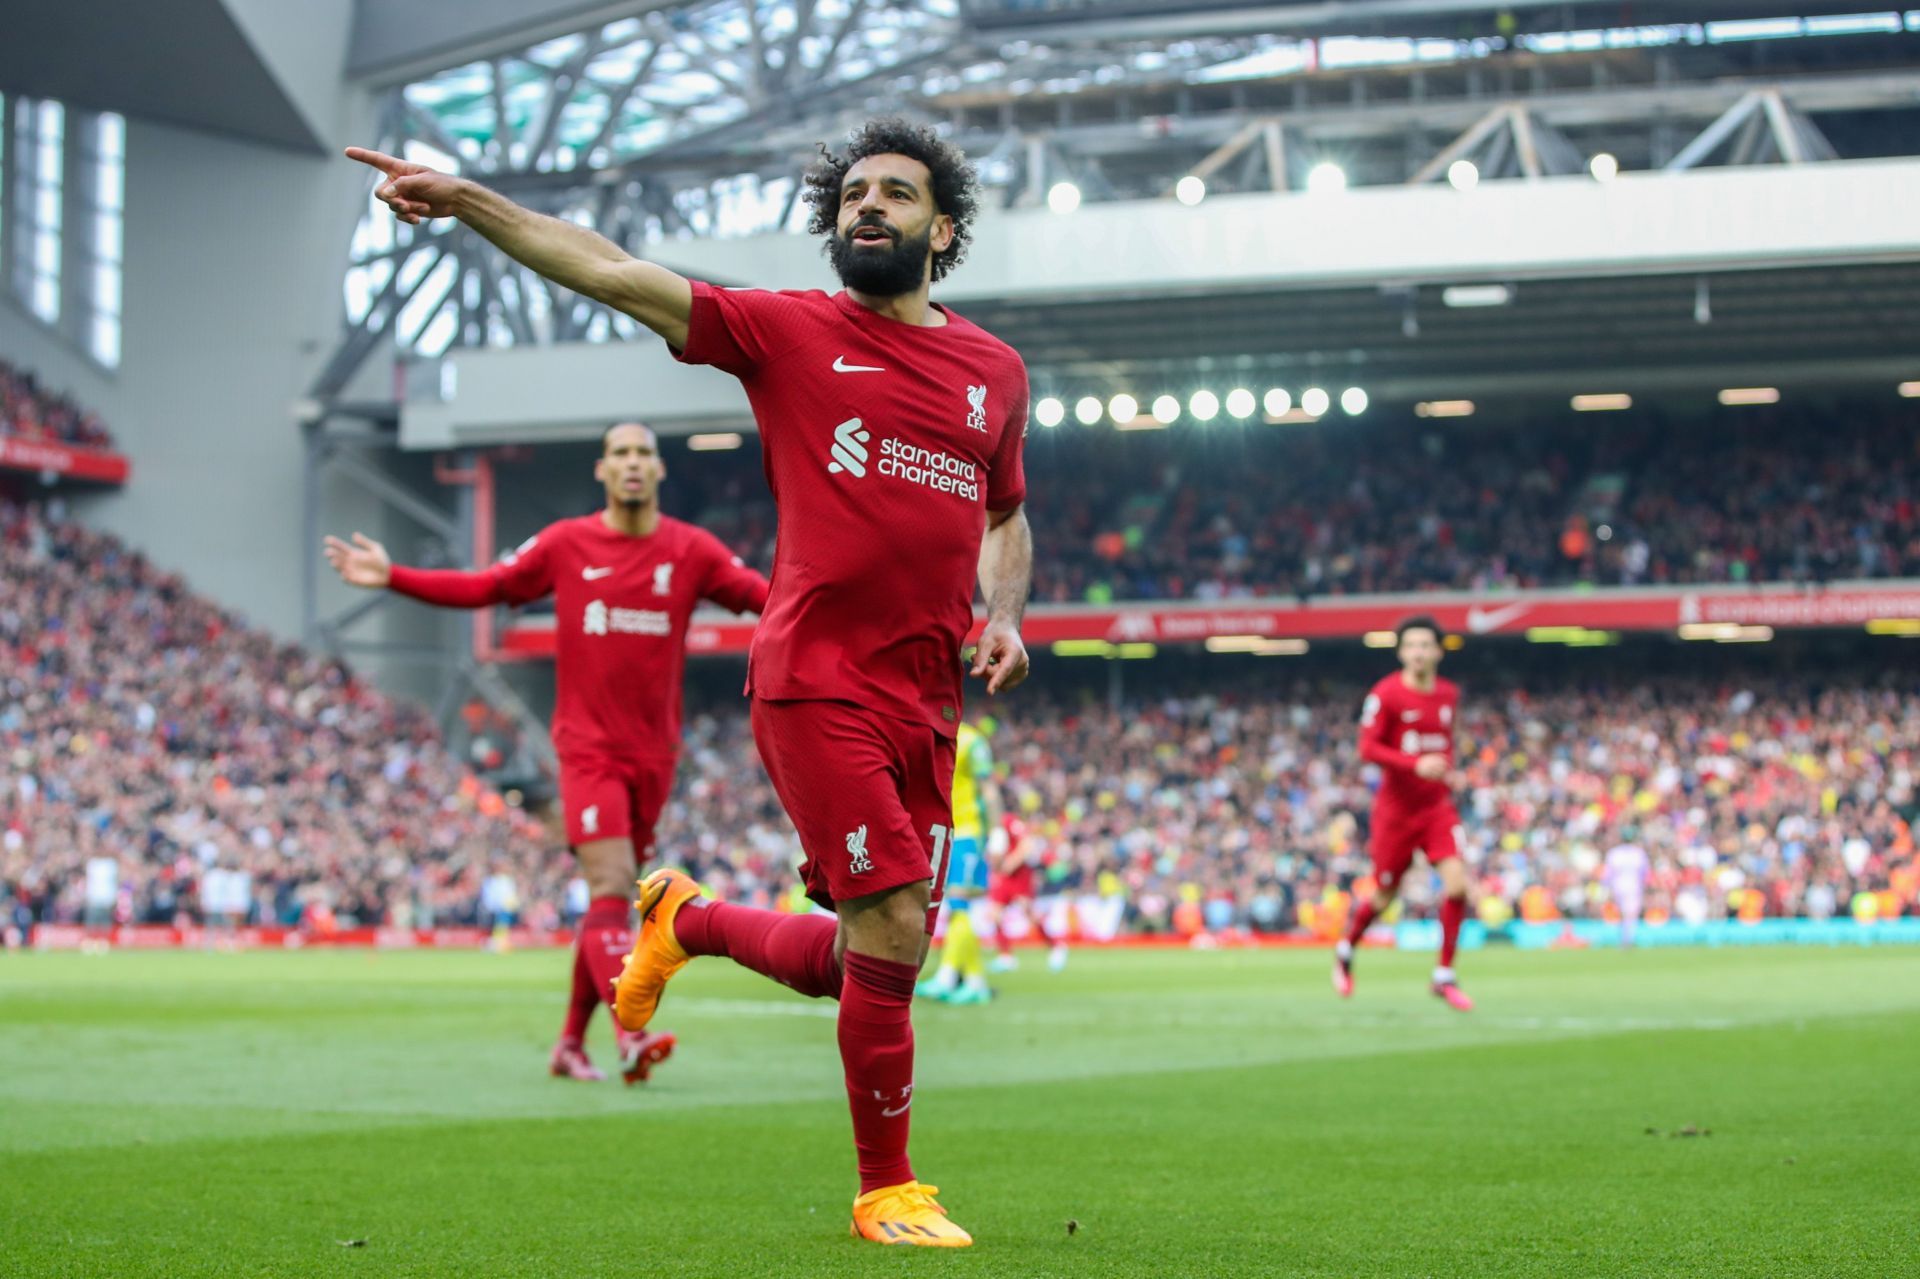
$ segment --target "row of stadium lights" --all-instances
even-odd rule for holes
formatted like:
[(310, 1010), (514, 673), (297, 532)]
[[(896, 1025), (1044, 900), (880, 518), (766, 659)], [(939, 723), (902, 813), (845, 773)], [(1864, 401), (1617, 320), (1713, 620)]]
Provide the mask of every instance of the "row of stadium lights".
[[(1325, 161), (1313, 166), (1306, 176), (1306, 192), (1313, 195), (1330, 195), (1345, 191), (1350, 183), (1344, 170), (1336, 163)], [(1078, 185), (1070, 181), (1060, 181), (1050, 187), (1047, 194), (1047, 205), (1055, 214), (1071, 214), (1081, 206), (1083, 196)], [(1179, 179), (1174, 190), (1175, 198), (1183, 205), (1193, 207), (1203, 203), (1208, 193), (1206, 181), (1195, 173)], [(1455, 190), (1468, 191), (1478, 186), (1481, 176), (1477, 165), (1463, 158), (1452, 163), (1447, 170), (1447, 180)], [(1595, 180), (1603, 184), (1611, 183), (1619, 174), (1620, 168), (1617, 158), (1608, 153), (1598, 153), (1589, 161), (1588, 171)]]
[[(1334, 401), (1329, 391), (1315, 386), (1302, 392), (1297, 409), (1289, 391), (1273, 387), (1259, 398), (1248, 388), (1235, 388), (1222, 397), (1207, 389), (1194, 392), (1184, 405), (1185, 414), (1202, 423), (1212, 422), (1223, 412), (1235, 420), (1246, 421), (1262, 409), (1270, 422), (1316, 421), (1331, 411)], [(1167, 393), (1155, 398), (1146, 414), (1135, 396), (1120, 392), (1104, 402), (1092, 394), (1080, 398), (1073, 404), (1073, 417), (1084, 426), (1093, 426), (1105, 417), (1121, 430), (1147, 430), (1167, 427), (1180, 420), (1183, 408), (1179, 398)], [(1058, 427), (1066, 419), (1068, 408), (1061, 398), (1048, 396), (1034, 404), (1034, 419), (1044, 428)], [(1365, 413), (1370, 399), (1362, 388), (1348, 387), (1339, 395), (1339, 406), (1349, 417)]]
[[(1332, 409), (1331, 393), (1316, 386), (1302, 393), (1297, 408), (1287, 390), (1273, 387), (1258, 401), (1251, 390), (1237, 387), (1222, 398), (1207, 390), (1196, 391), (1185, 405), (1187, 415), (1203, 424), (1215, 420), (1223, 410), (1235, 420), (1246, 421), (1262, 408), (1269, 423), (1315, 422)], [(1105, 417), (1121, 430), (1161, 429), (1178, 421), (1183, 407), (1174, 395), (1159, 395), (1145, 416), (1136, 397), (1121, 392), (1104, 402), (1090, 394), (1073, 403), (1073, 417), (1083, 425), (1093, 426)], [(1610, 392), (1574, 395), (1568, 405), (1575, 412), (1608, 412), (1630, 410), (1635, 403), (1630, 393)], [(1776, 387), (1734, 387), (1718, 391), (1717, 402), (1728, 407), (1777, 405), (1782, 394)], [(1477, 406), (1471, 399), (1421, 401), (1413, 406), (1414, 415), (1423, 418), (1455, 418), (1473, 416)], [(1068, 410), (1064, 400), (1049, 396), (1034, 404), (1034, 419), (1043, 427), (1054, 428), (1065, 421)], [(1364, 388), (1350, 387), (1340, 393), (1339, 406), (1350, 417), (1366, 412), (1371, 400)], [(1920, 400), (1920, 380), (1899, 383), (1899, 396)]]
[[(1187, 415), (1203, 423), (1214, 421), (1222, 410), (1238, 421), (1250, 419), (1260, 407), (1270, 423), (1314, 422), (1332, 410), (1331, 393), (1317, 387), (1304, 391), (1296, 408), (1288, 390), (1272, 387), (1257, 401), (1250, 389), (1237, 388), (1220, 397), (1206, 389), (1193, 393), (1186, 406)], [(1077, 399), (1072, 414), (1082, 425), (1093, 426), (1105, 416), (1122, 430), (1160, 429), (1180, 420), (1182, 405), (1171, 394), (1156, 397), (1147, 415), (1142, 415), (1137, 398), (1122, 392), (1103, 402), (1091, 394)], [(1756, 406), (1778, 404), (1782, 393), (1772, 386), (1721, 389), (1716, 396), (1722, 406)], [(1572, 396), (1569, 407), (1578, 412), (1622, 411), (1633, 407), (1633, 398), (1627, 393), (1595, 393)], [(1472, 416), (1477, 409), (1473, 400), (1425, 400), (1414, 405), (1414, 415), (1423, 418), (1454, 418)], [(746, 438), (738, 432), (699, 433), (687, 437), (691, 451), (726, 451), (742, 448)], [(1033, 417), (1042, 427), (1055, 428), (1065, 421), (1068, 407), (1059, 397), (1045, 397), (1034, 404)], [(1364, 389), (1350, 386), (1341, 393), (1338, 404), (1349, 417), (1366, 412), (1370, 401)], [(1920, 399), (1920, 380), (1899, 383), (1897, 393), (1904, 398)]]

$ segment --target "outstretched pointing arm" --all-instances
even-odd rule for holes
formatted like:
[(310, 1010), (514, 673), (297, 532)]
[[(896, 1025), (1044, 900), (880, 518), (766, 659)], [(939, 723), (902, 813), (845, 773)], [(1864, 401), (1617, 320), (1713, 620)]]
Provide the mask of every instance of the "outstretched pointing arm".
[(570, 222), (530, 211), (478, 183), (373, 150), (350, 146), (344, 154), (386, 175), (375, 194), (403, 221), (414, 225), (431, 218), (456, 217), (523, 265), (555, 283), (621, 311), (650, 328), (678, 350), (686, 344), (693, 294), (689, 281), (664, 267), (635, 258), (601, 235)]

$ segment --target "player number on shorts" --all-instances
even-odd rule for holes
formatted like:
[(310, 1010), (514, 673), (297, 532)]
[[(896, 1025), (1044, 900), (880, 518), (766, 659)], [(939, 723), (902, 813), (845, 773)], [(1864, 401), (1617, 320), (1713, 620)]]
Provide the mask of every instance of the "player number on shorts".
[(948, 826), (936, 824), (930, 827), (930, 834), (933, 840), (931, 859), (931, 869), (936, 885), (940, 882), (950, 831)]

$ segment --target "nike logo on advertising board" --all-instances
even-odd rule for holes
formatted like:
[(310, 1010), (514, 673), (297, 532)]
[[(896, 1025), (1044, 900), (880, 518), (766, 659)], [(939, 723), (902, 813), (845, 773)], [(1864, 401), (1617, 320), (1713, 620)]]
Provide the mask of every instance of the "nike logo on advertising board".
[(884, 372), (884, 367), (854, 365), (846, 364), (844, 356), (838, 356), (834, 362), (833, 370), (838, 373)]
[(1514, 621), (1531, 611), (1531, 605), (1522, 603), (1495, 609), (1484, 610), (1474, 607), (1469, 609), (1466, 620), (1468, 632), (1478, 635), (1492, 632)]

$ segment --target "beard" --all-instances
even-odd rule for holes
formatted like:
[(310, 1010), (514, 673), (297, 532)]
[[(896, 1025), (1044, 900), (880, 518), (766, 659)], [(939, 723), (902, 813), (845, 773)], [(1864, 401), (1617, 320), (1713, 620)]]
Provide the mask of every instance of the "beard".
[[(831, 265), (845, 287), (850, 290), (878, 297), (893, 297), (918, 290), (926, 279), (926, 267), (930, 252), (931, 225), (919, 236), (909, 237), (876, 221), (857, 222), (843, 235), (837, 232), (828, 238), (827, 251)], [(850, 236), (863, 227), (879, 227), (894, 238), (888, 247), (856, 244)]]

